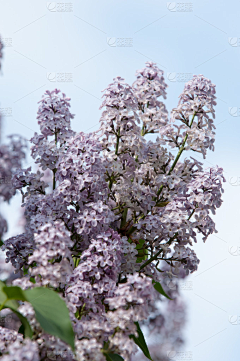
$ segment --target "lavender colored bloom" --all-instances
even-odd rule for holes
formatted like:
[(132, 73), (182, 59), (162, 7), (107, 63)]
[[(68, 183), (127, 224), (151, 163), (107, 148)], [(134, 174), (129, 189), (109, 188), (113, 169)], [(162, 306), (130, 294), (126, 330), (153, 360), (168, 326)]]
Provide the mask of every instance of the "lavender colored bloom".
[(32, 341), (28, 339), (21, 341), (17, 340), (9, 345), (8, 349), (5, 351), (8, 353), (1, 358), (4, 361), (11, 361), (15, 360), (22, 361), (40, 361), (38, 350), (38, 346), (36, 342), (37, 341)]
[[(201, 234), (204, 241), (217, 229), (211, 216), (221, 206), (224, 180), (223, 171), (220, 167), (203, 170), (202, 163), (191, 157), (179, 160), (185, 150), (201, 152), (205, 158), (208, 149), (213, 150), (214, 139), (215, 95), (215, 85), (201, 75), (195, 76), (185, 86), (178, 105), (169, 116), (163, 101), (166, 97), (166, 85), (163, 73), (155, 63), (147, 62), (146, 67), (138, 71), (132, 87), (119, 76), (104, 90), (99, 132), (87, 134), (72, 132), (70, 122), (72, 118), (69, 99), (58, 90), (47, 91), (40, 102), (37, 117), (41, 134), (35, 133), (32, 139), (32, 155), (39, 167), (35, 173), (29, 168), (16, 170), (20, 158), (14, 157), (14, 173), (12, 188), (1, 192), (7, 201), (17, 189), (22, 193), (25, 221), (25, 233), (6, 240), (3, 248), (16, 271), (28, 270), (26, 275), (12, 282), (24, 289), (40, 286), (51, 287), (61, 294), (69, 309), (71, 321), (75, 332), (76, 358), (67, 346), (55, 337), (45, 334), (36, 320), (33, 308), (26, 302), (18, 309), (28, 318), (37, 341), (26, 344), (18, 342), (15, 347), (29, 347), (29, 355), (38, 344), (36, 354), (45, 359), (51, 355), (59, 360), (65, 351), (69, 360), (105, 360), (105, 353), (113, 353), (121, 355), (125, 361), (130, 361), (137, 350), (135, 343), (129, 336), (137, 333), (135, 322), (145, 323), (151, 332), (161, 333), (162, 341), (159, 354), (165, 361), (165, 345), (180, 346), (179, 329), (175, 330), (172, 320), (168, 327), (163, 313), (159, 313), (157, 303), (164, 304), (164, 297), (154, 289), (153, 281), (160, 282), (168, 295), (174, 299), (165, 313), (176, 315), (177, 310), (182, 309), (179, 299), (179, 281), (198, 269), (199, 260), (191, 245), (197, 241), (197, 234)], [(149, 140), (148, 134), (159, 133), (155, 140)], [(171, 153), (170, 148), (177, 150), (177, 157)], [(2, 219), (0, 223), (3, 232), (6, 226)], [(45, 170), (49, 174), (46, 180)]]
[(56, 288), (65, 286), (67, 277), (72, 273), (73, 264), (70, 249), (73, 244), (70, 238), (70, 232), (66, 230), (63, 222), (56, 222), (54, 224), (48, 223), (41, 227), (38, 234), (36, 234), (35, 239), (36, 248), (33, 253), (29, 258), (28, 262), (31, 266), (32, 262), (36, 262), (36, 266), (32, 268), (30, 272), (31, 276), (35, 276), (36, 285), (43, 286), (48, 285), (48, 284)]
[(10, 345), (17, 340), (21, 341), (23, 340), (23, 336), (21, 335), (16, 331), (4, 328), (0, 326), (0, 352), (3, 353), (7, 351), (8, 345)]

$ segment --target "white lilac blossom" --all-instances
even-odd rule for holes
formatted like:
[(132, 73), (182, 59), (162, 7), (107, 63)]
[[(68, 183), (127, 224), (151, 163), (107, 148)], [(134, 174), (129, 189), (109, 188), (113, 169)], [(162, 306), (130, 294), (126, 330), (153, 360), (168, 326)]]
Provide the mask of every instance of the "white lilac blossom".
[[(44, 286), (56, 290), (67, 304), (75, 335), (75, 354), (57, 337), (46, 335), (36, 320), (33, 309), (26, 301), (19, 309), (29, 320), (35, 334), (34, 345), (29, 343), (29, 349), (37, 345), (41, 361), (51, 356), (60, 359), (65, 352), (69, 360), (86, 361), (104, 361), (107, 353), (119, 354), (126, 361), (130, 361), (137, 349), (131, 335), (137, 336), (136, 322), (144, 323), (148, 318), (150, 331), (153, 324), (153, 311), (157, 311), (157, 302), (164, 303), (164, 297), (155, 291), (154, 284), (159, 281), (166, 293), (176, 301), (169, 301), (174, 312), (177, 308), (179, 281), (198, 269), (199, 260), (193, 247), (200, 235), (204, 241), (217, 230), (211, 217), (222, 204), (222, 184), (224, 180), (222, 168), (217, 167), (204, 170), (201, 163), (194, 158), (194, 152), (201, 152), (205, 158), (208, 149), (213, 150), (214, 126), (215, 86), (200, 74), (186, 84), (177, 108), (172, 111), (170, 118), (163, 101), (166, 97), (166, 85), (162, 71), (153, 62), (147, 62), (146, 67), (137, 72), (137, 78), (131, 87), (121, 77), (117, 77), (104, 91), (99, 131), (91, 134), (77, 133), (71, 130), (70, 100), (58, 90), (47, 91), (40, 103), (37, 117), (41, 132), (32, 138), (32, 155), (39, 167), (36, 173), (29, 168), (17, 170), (13, 178), (14, 191), (21, 191), (26, 222), (24, 233), (11, 238), (4, 243), (7, 259), (22, 276), (13, 282), (24, 289)], [(165, 339), (162, 318), (155, 313), (156, 324)], [(185, 150), (194, 151), (188, 158), (180, 158)], [(149, 139), (148, 135), (156, 133), (158, 137)], [(48, 186), (50, 173), (52, 177), (52, 186)], [(171, 148), (178, 151), (176, 156), (171, 153)], [(43, 172), (48, 172), (47, 180)]]
[(28, 263), (31, 264), (36, 261), (36, 266), (31, 269), (30, 275), (35, 277), (36, 285), (43, 286), (48, 285), (48, 284), (56, 288), (63, 286), (65, 286), (67, 277), (72, 273), (73, 267), (73, 261), (71, 255), (70, 249), (73, 244), (70, 238), (70, 233), (65, 227), (63, 222), (56, 222), (54, 224), (48, 223), (41, 227), (39, 234), (36, 234), (35, 241), (36, 248), (33, 253), (29, 258)]
[(166, 100), (166, 91), (167, 85), (164, 79), (163, 72), (152, 62), (146, 62), (146, 68), (137, 71), (136, 75), (137, 79), (133, 84), (133, 90), (137, 100), (138, 100), (138, 107), (139, 109), (138, 114), (142, 122), (142, 129), (141, 134), (144, 135), (148, 133), (154, 133), (162, 126), (166, 126), (168, 119), (168, 114), (165, 106), (163, 102), (157, 99), (162, 96)]
[(16, 331), (5, 328), (4, 328), (0, 326), (0, 355), (6, 352), (8, 345), (11, 344), (17, 340), (21, 340), (23, 339), (23, 335), (20, 334)]
[(73, 312), (76, 313), (78, 308), (84, 306), (85, 309), (94, 313), (105, 311), (102, 302), (107, 296), (113, 296), (120, 271), (122, 255), (120, 237), (117, 232), (110, 229), (109, 231), (98, 235), (95, 241), (92, 239), (89, 248), (82, 253), (80, 263), (74, 270), (69, 279), (69, 286), (66, 290), (67, 296), (72, 307), (74, 306)]
[(36, 163), (40, 164), (43, 170), (48, 168), (52, 170), (56, 169), (56, 162), (60, 154), (65, 151), (64, 145), (68, 139), (74, 135), (74, 133), (71, 129), (70, 122), (74, 115), (69, 111), (70, 105), (69, 100), (63, 92), (61, 96), (59, 96), (60, 91), (56, 89), (51, 92), (46, 91), (40, 103), (38, 110), (37, 117), (40, 128), (41, 134), (35, 133), (34, 137), (30, 141), (34, 144), (31, 149), (33, 158), (36, 159)]
[(38, 350), (38, 346), (36, 342), (37, 341), (31, 341), (30, 339), (26, 339), (22, 341), (17, 340), (16, 341), (11, 343), (4, 354), (1, 358), (1, 360), (6, 361), (11, 361), (15, 360), (22, 361), (40, 361)]
[(171, 121), (175, 123), (176, 120), (180, 121), (180, 125), (175, 124), (173, 125), (169, 124), (166, 128), (162, 127), (160, 131), (161, 138), (166, 140), (171, 147), (185, 148), (184, 149), (202, 153), (205, 159), (207, 149), (214, 150), (215, 133), (213, 130), (215, 127), (213, 121), (215, 114), (214, 106), (216, 105), (215, 86), (210, 80), (201, 75), (194, 75), (192, 80), (186, 83), (183, 91), (179, 98), (178, 106), (172, 110), (171, 117)]

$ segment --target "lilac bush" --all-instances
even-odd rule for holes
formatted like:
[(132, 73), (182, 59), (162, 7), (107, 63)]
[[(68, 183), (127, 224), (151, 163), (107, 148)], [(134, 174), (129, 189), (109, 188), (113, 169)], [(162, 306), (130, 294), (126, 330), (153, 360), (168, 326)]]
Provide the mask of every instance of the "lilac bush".
[[(38, 322), (37, 315), (29, 302), (22, 302), (18, 311), (27, 318), (33, 331), (32, 339), (23, 339), (12, 333), (6, 343), (1, 337), (4, 346), (2, 360), (12, 360), (12, 349), (19, 353), (19, 360), (37, 360), (60, 359), (84, 361), (130, 360), (137, 351), (142, 335), (139, 324), (157, 325), (161, 321), (157, 315), (157, 302), (166, 302), (166, 297), (173, 299), (168, 301), (170, 310), (178, 307), (177, 299), (179, 294), (177, 284), (172, 288), (172, 279), (183, 279), (198, 269), (199, 260), (192, 246), (199, 236), (205, 241), (216, 229), (211, 216), (222, 203), (223, 169), (218, 167), (203, 170), (202, 163), (194, 158), (194, 152), (201, 153), (205, 159), (207, 150), (214, 150), (215, 85), (202, 75), (195, 76), (185, 86), (176, 106), (169, 115), (163, 102), (166, 97), (166, 85), (162, 71), (153, 62), (147, 62), (144, 69), (137, 71), (135, 82), (130, 86), (119, 76), (104, 90), (99, 131), (88, 134), (74, 132), (71, 128), (71, 120), (74, 116), (70, 111), (70, 99), (58, 90), (47, 91), (40, 102), (37, 117), (40, 131), (32, 137), (31, 153), (40, 170), (32, 173), (31, 168), (17, 170), (12, 179), (13, 189), (21, 191), (26, 220), (24, 233), (8, 239), (4, 243), (3, 248), (6, 252), (6, 261), (11, 263), (21, 276), (12, 283), (24, 290), (33, 290), (43, 287), (56, 291), (66, 303), (75, 335), (75, 349), (58, 337), (47, 333)], [(52, 174), (52, 187), (48, 186), (43, 176), (46, 170)], [(151, 358), (147, 347), (139, 345), (146, 357)], [(165, 326), (163, 339), (168, 337), (171, 327)], [(171, 154), (171, 149), (176, 150), (176, 155)], [(184, 150), (186, 157), (182, 157)]]

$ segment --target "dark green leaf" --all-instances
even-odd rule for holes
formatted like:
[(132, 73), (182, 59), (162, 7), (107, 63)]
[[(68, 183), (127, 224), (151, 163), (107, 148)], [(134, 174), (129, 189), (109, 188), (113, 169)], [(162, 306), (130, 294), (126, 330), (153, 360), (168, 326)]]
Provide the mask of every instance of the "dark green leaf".
[(28, 268), (25, 268), (25, 266), (23, 266), (23, 271), (24, 275), (28, 274)]
[(67, 307), (63, 299), (55, 292), (47, 288), (38, 287), (26, 290), (24, 293), (27, 299), (32, 305), (35, 311), (36, 317), (41, 326), (46, 332), (50, 334), (58, 337), (70, 345), (74, 350), (74, 334)]
[(124, 359), (122, 357), (117, 354), (106, 354), (105, 357), (106, 355), (106, 360), (109, 361), (124, 361)]
[(8, 299), (11, 300), (15, 300), (28, 301), (25, 295), (25, 291), (23, 291), (20, 287), (16, 286), (5, 286), (4, 284), (4, 287), (2, 289), (5, 294), (6, 294)]
[[(2, 282), (0, 282), (0, 304), (3, 305), (2, 308), (8, 308), (17, 315), (20, 320), (22, 324), (22, 332), (24, 335), (24, 337), (27, 337), (32, 338), (32, 330), (28, 321), (26, 317), (25, 317), (20, 313), (18, 311), (18, 302), (14, 299), (7, 299), (10, 297), (7, 297), (5, 290), (9, 288)], [(17, 289), (19, 288), (18, 286)]]
[(144, 246), (145, 240), (143, 239), (139, 239), (139, 243), (136, 246), (137, 251), (138, 249), (138, 254), (136, 263), (141, 263), (143, 260), (147, 259), (148, 251), (148, 250), (144, 248)]
[(172, 300), (166, 293), (163, 289), (161, 284), (159, 282), (155, 282), (153, 279), (152, 283), (154, 284), (154, 288), (161, 294), (170, 300)]
[(33, 333), (30, 325), (26, 317), (24, 316), (19, 312), (18, 311), (7, 306), (3, 307), (5, 308), (9, 308), (17, 315), (20, 320), (22, 324), (21, 328), (20, 326), (22, 332), (24, 336), (24, 338), (29, 337), (27, 338), (32, 338)]
[(4, 304), (5, 306), (8, 305), (13, 308), (16, 309), (18, 308), (18, 303), (14, 300), (8, 300), (8, 298), (4, 291), (3, 290), (4, 287), (6, 287), (5, 283), (1, 281), (0, 282), (0, 305)]
[(139, 241), (137, 242), (139, 242), (136, 246), (136, 248), (137, 250), (142, 248), (145, 242), (145, 240), (143, 239), (139, 239)]
[(23, 325), (21, 325), (18, 331), (18, 333), (23, 334), (24, 334), (24, 329)]
[(138, 322), (135, 322), (135, 324), (137, 327), (138, 337), (137, 337), (133, 335), (128, 336), (133, 339), (135, 343), (136, 343), (143, 352), (146, 357), (151, 360), (153, 360), (152, 359), (149, 352), (144, 336), (141, 330)]
[(11, 286), (7, 287), (4, 284), (3, 290), (9, 299), (16, 300), (20, 300), (29, 302), (33, 306), (37, 320), (40, 324), (44, 331), (59, 338), (67, 343), (74, 349), (74, 334), (67, 307), (63, 299), (55, 292), (47, 288), (39, 287), (34, 288), (23, 291), (20, 287), (15, 286)]

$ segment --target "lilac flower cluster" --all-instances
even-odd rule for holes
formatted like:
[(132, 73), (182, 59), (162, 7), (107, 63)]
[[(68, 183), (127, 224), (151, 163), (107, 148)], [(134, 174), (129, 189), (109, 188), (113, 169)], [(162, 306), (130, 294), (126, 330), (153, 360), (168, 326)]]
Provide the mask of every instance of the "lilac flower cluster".
[(138, 115), (142, 122), (142, 129), (141, 134), (144, 135), (148, 133), (155, 133), (157, 129), (161, 128), (162, 126), (166, 126), (168, 119), (168, 113), (164, 103), (157, 98), (162, 97), (166, 100), (166, 91), (167, 85), (164, 79), (163, 72), (154, 63), (150, 62), (146, 62), (146, 68), (137, 71), (136, 75), (137, 79), (133, 84), (134, 94), (138, 102), (138, 108), (139, 110)]
[[(9, 144), (1, 144), (0, 147), (0, 201), (5, 201), (9, 202), (16, 192), (16, 190), (13, 184), (12, 178), (13, 174), (16, 170), (22, 166), (22, 163), (25, 158), (26, 140), (22, 137), (15, 135), (7, 137), (10, 139)], [(7, 223), (1, 214), (0, 217), (0, 240), (7, 231)]]
[(71, 130), (70, 121), (74, 116), (69, 110), (70, 106), (69, 100), (64, 93), (60, 97), (58, 94), (60, 91), (56, 89), (51, 92), (47, 90), (40, 103), (37, 119), (40, 126), (41, 134), (35, 134), (31, 141), (33, 144), (31, 151), (32, 156), (36, 161), (36, 163), (40, 164), (43, 170), (48, 168), (52, 170), (56, 168), (56, 163), (60, 154), (64, 152), (64, 145), (68, 139), (72, 137), (75, 133)]
[[(56, 89), (51, 92), (47, 91), (40, 103), (37, 117), (41, 132), (32, 138), (32, 155), (39, 167), (35, 174), (30, 168), (17, 170), (13, 178), (14, 190), (21, 191), (26, 221), (24, 233), (9, 239), (4, 243), (7, 259), (22, 276), (13, 282), (25, 289), (40, 286), (49, 287), (58, 291), (67, 304), (75, 334), (75, 354), (58, 338), (44, 334), (36, 320), (33, 309), (25, 302), (19, 309), (29, 320), (34, 331), (35, 341), (29, 344), (29, 355), (37, 344), (39, 359), (45, 359), (49, 353), (58, 357), (63, 352), (67, 352), (69, 360), (86, 361), (104, 361), (109, 353), (117, 354), (130, 361), (137, 349), (132, 336), (138, 336), (136, 322), (143, 322), (149, 318), (158, 301), (163, 301), (163, 296), (156, 291), (154, 284), (158, 281), (172, 298), (178, 298), (178, 287), (172, 287), (172, 279), (180, 279), (197, 270), (199, 260), (193, 248), (199, 234), (204, 240), (216, 230), (211, 216), (221, 205), (223, 170), (217, 167), (204, 170), (201, 163), (192, 157), (179, 160), (185, 150), (201, 152), (205, 156), (208, 149), (213, 150), (213, 124), (215, 100), (215, 85), (201, 75), (195, 76), (185, 86), (177, 108), (173, 110), (171, 120), (161, 98), (166, 99), (166, 85), (162, 71), (153, 62), (147, 62), (146, 67), (138, 71), (136, 80), (131, 87), (121, 77), (117, 77), (104, 91), (99, 132), (87, 134), (72, 132), (70, 122), (73, 116), (70, 112), (70, 99)], [(159, 133), (155, 140), (149, 138), (148, 134)], [(171, 147), (178, 151), (175, 157), (170, 151)], [(52, 186), (48, 187), (50, 173), (52, 177)], [(177, 309), (177, 300), (171, 306)], [(172, 124), (180, 120), (180, 125)], [(48, 172), (48, 179), (43, 175)]]
[(40, 228), (40, 233), (35, 236), (35, 240), (36, 248), (33, 253), (29, 258), (28, 263), (31, 264), (36, 261), (36, 266), (31, 269), (30, 275), (35, 277), (36, 285), (42, 286), (49, 285), (56, 288), (60, 287), (61, 285), (65, 286), (67, 276), (71, 274), (73, 269), (73, 261), (71, 255), (70, 249), (73, 244), (70, 238), (70, 233), (66, 228), (63, 223), (57, 221), (52, 225), (50, 222)]
[(1, 359), (1, 360), (6, 361), (11, 361), (15, 360), (24, 361), (40, 361), (39, 355), (38, 352), (38, 346), (36, 342), (28, 339), (21, 341), (17, 340), (14, 342), (10, 343), (7, 349), (4, 353), (4, 355)]
[(21, 341), (23, 338), (23, 336), (16, 331), (4, 328), (0, 326), (0, 353), (6, 352), (8, 345), (10, 345), (17, 340)]
[[(212, 120), (215, 118), (215, 113), (214, 106), (216, 105), (215, 86), (210, 80), (201, 75), (194, 75), (192, 80), (186, 83), (183, 91), (179, 98), (178, 106), (172, 110), (171, 122), (178, 120), (182, 123), (179, 125), (174, 124), (174, 126), (170, 124), (165, 128), (161, 128), (160, 131), (161, 136), (172, 148), (177, 146), (180, 150), (183, 146), (187, 150), (191, 149), (193, 151), (202, 153), (205, 159), (207, 149), (214, 150), (214, 138), (215, 134), (213, 130), (215, 127)], [(213, 118), (213, 119), (209, 117), (209, 113)]]

